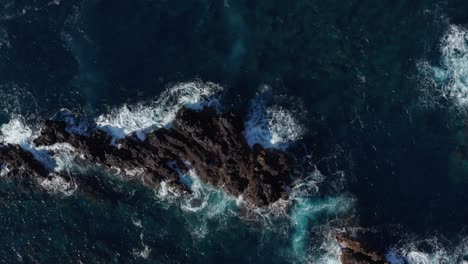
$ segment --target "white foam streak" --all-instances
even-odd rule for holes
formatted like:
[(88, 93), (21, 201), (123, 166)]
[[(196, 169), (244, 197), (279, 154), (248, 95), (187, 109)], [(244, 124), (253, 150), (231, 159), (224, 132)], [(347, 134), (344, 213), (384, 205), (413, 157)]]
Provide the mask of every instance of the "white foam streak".
[[(156, 192), (156, 196), (163, 201), (176, 205), (186, 213), (186, 217), (190, 219), (186, 221), (188, 231), (189, 229), (193, 238), (197, 240), (202, 239), (209, 233), (209, 226), (207, 221), (211, 219), (224, 218), (231, 216), (232, 209), (236, 207), (236, 203), (240, 200), (230, 196), (225, 191), (211, 186), (202, 182), (195, 173), (194, 170), (189, 170), (189, 172), (184, 174), (179, 170), (177, 168), (181, 182), (187, 186), (190, 190), (191, 194), (187, 196), (181, 196), (170, 187), (166, 182), (162, 182)], [(223, 224), (224, 220), (218, 220)]]
[[(148, 258), (151, 252), (151, 250), (148, 245), (147, 246), (144, 242), (144, 237), (142, 232), (140, 235), (140, 241), (142, 248), (141, 250), (135, 249), (133, 250), (133, 254), (136, 258), (137, 257), (145, 259), (149, 259)], [(140, 226), (136, 226), (142, 228), (141, 224), (140, 222)]]
[(148, 245), (144, 244), (142, 244), (143, 248), (142, 250), (134, 250), (133, 252), (134, 256), (139, 257), (144, 259), (148, 259), (149, 256), (151, 252), (151, 250)]
[(182, 204), (182, 209), (186, 211), (197, 212), (202, 212), (209, 218), (217, 216), (224, 213), (230, 206), (236, 204), (236, 200), (225, 192), (223, 190), (212, 187), (202, 182), (196, 174), (194, 170), (190, 170), (186, 176), (190, 179), (191, 182), (190, 187), (192, 194), (190, 198), (186, 199)]
[(146, 104), (124, 105), (119, 108), (113, 110), (109, 113), (98, 117), (96, 121), (98, 126), (118, 139), (122, 138), (131, 133), (135, 132), (138, 137), (143, 140), (147, 131), (158, 128), (169, 126), (174, 119), (177, 111), (183, 107), (198, 109), (205, 105), (211, 106), (216, 108), (219, 107), (217, 95), (222, 91), (222, 87), (214, 83), (197, 81), (178, 84), (164, 91), (156, 101)]

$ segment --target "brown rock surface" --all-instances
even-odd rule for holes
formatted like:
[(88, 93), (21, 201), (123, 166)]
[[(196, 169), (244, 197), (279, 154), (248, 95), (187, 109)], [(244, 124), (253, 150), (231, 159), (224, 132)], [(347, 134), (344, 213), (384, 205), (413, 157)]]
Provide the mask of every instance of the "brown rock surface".
[(197, 111), (183, 108), (178, 113), (171, 128), (158, 129), (148, 133), (144, 141), (138, 140), (134, 135), (130, 135), (123, 139), (111, 144), (112, 138), (103, 131), (96, 129), (88, 136), (68, 132), (67, 125), (64, 121), (46, 121), (40, 135), (33, 143), (38, 146), (46, 146), (58, 143), (69, 143), (86, 161), (110, 168), (117, 168), (125, 171), (129, 171), (137, 169), (142, 170), (145, 184), (157, 186), (163, 181), (182, 192), (189, 191), (187, 187), (180, 181), (178, 170), (185, 172), (189, 169), (194, 169), (201, 180), (214, 186), (223, 188), (230, 194), (234, 196), (243, 196), (244, 201), (257, 206), (266, 206), (282, 198), (287, 199), (288, 195), (286, 188), (292, 184), (291, 176), (295, 164), (291, 156), (285, 152), (273, 149), (265, 149), (259, 145), (255, 145), (252, 149), (247, 143), (242, 133), (244, 128), (242, 119), (232, 113), (218, 114), (211, 108), (205, 108), (201, 111)]
[(337, 242), (341, 245), (341, 264), (389, 264), (385, 259), (384, 253), (385, 251), (385, 240), (380, 233), (363, 232), (359, 232), (352, 235), (342, 234), (338, 234), (336, 237)]

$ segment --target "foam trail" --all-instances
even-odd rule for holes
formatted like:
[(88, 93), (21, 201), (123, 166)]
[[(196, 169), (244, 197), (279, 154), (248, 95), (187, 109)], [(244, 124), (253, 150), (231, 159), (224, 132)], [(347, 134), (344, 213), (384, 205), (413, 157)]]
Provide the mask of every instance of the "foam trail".
[[(221, 189), (218, 189), (202, 182), (196, 174), (194, 170), (190, 169), (187, 174), (183, 174), (176, 166), (175, 163), (168, 164), (177, 171), (179, 175), (179, 180), (191, 190), (191, 193), (190, 197), (184, 197), (180, 203), (181, 209), (187, 212), (202, 212), (204, 216), (211, 217), (217, 216), (223, 213), (230, 207), (236, 206), (236, 200)], [(163, 197), (168, 195), (169, 191), (165, 184), (160, 187), (159, 194)]]
[(212, 187), (205, 184), (200, 180), (193, 170), (190, 170), (188, 176), (191, 181), (191, 188), (193, 196), (185, 201), (182, 206), (183, 210), (195, 212), (203, 211), (203, 213), (209, 217), (213, 217), (223, 213), (229, 206), (233, 206), (235, 204), (235, 200), (223, 191)]
[(295, 118), (291, 112), (280, 106), (276, 105), (268, 106), (271, 96), (271, 88), (268, 86), (263, 86), (258, 95), (252, 100), (249, 113), (246, 121), (244, 135), (249, 145), (253, 145), (257, 143), (264, 147), (284, 149), (287, 148), (288, 144), (301, 139), (304, 133), (304, 129)]
[(238, 205), (236, 199), (230, 196), (222, 190), (213, 187), (204, 183), (199, 179), (194, 170), (190, 170), (185, 175), (178, 169), (174, 167), (179, 174), (180, 181), (188, 187), (191, 191), (190, 196), (178, 196), (176, 192), (172, 191), (164, 181), (155, 193), (159, 200), (164, 201), (166, 206), (169, 204), (176, 204), (181, 210), (185, 212), (184, 216), (186, 219), (186, 229), (190, 231), (192, 238), (197, 240), (204, 239), (209, 232), (209, 221), (216, 219), (221, 223), (225, 223), (225, 219), (238, 216), (235, 212)]
[(154, 128), (159, 128), (169, 126), (174, 119), (177, 111), (183, 107), (198, 109), (206, 105), (215, 107), (219, 107), (219, 103), (217, 95), (222, 91), (222, 87), (214, 83), (197, 81), (193, 82), (180, 83), (164, 91), (157, 100), (148, 104), (124, 105), (119, 108), (113, 110), (109, 113), (98, 117), (96, 121), (99, 128), (107, 132), (117, 139), (120, 139), (133, 132), (142, 140), (145, 138), (145, 133)]

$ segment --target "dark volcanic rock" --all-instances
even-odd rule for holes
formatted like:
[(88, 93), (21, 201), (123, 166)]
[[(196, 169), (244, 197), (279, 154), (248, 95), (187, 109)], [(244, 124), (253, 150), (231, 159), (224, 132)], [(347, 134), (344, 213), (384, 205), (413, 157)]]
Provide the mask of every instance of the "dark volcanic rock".
[(0, 145), (0, 163), (3, 175), (9, 177), (15, 176), (16, 177), (20, 176), (23, 177), (46, 177), (49, 173), (45, 167), (29, 152), (17, 145), (5, 144), (7, 145)]
[(223, 186), (231, 194), (237, 196), (242, 195), (245, 200), (261, 206), (270, 204), (281, 198), (287, 198), (286, 187), (290, 185), (293, 166), (293, 160), (286, 154), (277, 150), (265, 149), (256, 144), (252, 149), (247, 143), (242, 133), (244, 129), (242, 120), (234, 114), (230, 113), (219, 116), (209, 107), (200, 112), (187, 109), (183, 109), (177, 113), (172, 130), (157, 130), (147, 136), (145, 144), (164, 156), (167, 152), (189, 162), (202, 180), (216, 186)]
[(335, 237), (341, 247), (341, 257), (340, 259), (342, 264), (388, 264), (384, 256), (386, 248), (388, 242), (380, 232), (374, 233), (366, 231), (360, 231), (352, 235), (346, 234), (339, 234)]
[(5, 145), (0, 144), (0, 177), (7, 179), (12, 183), (14, 183), (18, 191), (33, 191), (33, 192), (37, 191), (40, 183), (48, 177), (50, 173), (46, 167), (36, 159), (32, 153), (25, 150), (18, 145), (5, 144)]
[(104, 132), (100, 130), (96, 130), (88, 136), (69, 133), (66, 128), (66, 123), (62, 121), (46, 121), (39, 137), (33, 141), (37, 146), (46, 145), (51, 145), (57, 143), (68, 143), (85, 159), (95, 164), (102, 165), (111, 168), (120, 169), (128, 172), (137, 169), (143, 170), (142, 176), (145, 184), (158, 186), (161, 181), (165, 181), (183, 188), (183, 185), (178, 183), (179, 176), (177, 172), (169, 166), (169, 162), (175, 160), (175, 156), (168, 158), (160, 156), (150, 150), (145, 144), (131, 137), (118, 141), (118, 146), (112, 145), (111, 142), (112, 138)]
[(286, 153), (272, 149), (265, 149), (258, 144), (252, 148), (248, 145), (242, 133), (244, 129), (243, 122), (239, 117), (232, 113), (220, 115), (210, 108), (204, 108), (201, 112), (184, 108), (179, 111), (171, 129), (158, 129), (148, 134), (146, 140), (140, 141), (133, 135), (117, 141), (113, 146), (110, 136), (100, 130), (95, 130), (88, 136), (73, 134), (67, 131), (67, 124), (62, 121), (47, 121), (38, 138), (33, 141), (37, 145), (51, 145), (57, 143), (70, 143), (82, 157), (90, 162), (112, 168), (116, 168), (126, 171), (138, 169), (143, 171), (144, 182), (150, 185), (157, 186), (163, 181), (167, 183), (181, 191), (188, 191), (186, 187), (181, 183), (178, 171), (184, 172), (192, 168), (203, 181), (218, 187), (222, 187), (230, 194), (236, 196), (242, 195), (244, 201), (257, 206), (266, 206), (282, 198), (286, 199), (288, 195), (286, 188), (291, 185), (291, 175), (294, 169), (294, 160)]

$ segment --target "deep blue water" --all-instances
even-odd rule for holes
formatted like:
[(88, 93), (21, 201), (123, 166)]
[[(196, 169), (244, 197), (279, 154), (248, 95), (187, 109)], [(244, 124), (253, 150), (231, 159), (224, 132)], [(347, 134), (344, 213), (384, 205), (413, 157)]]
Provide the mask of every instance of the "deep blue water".
[[(215, 82), (226, 88), (223, 105), (247, 111), (250, 101), (264, 84), (271, 86), (273, 102), (293, 112), (307, 131), (304, 142), (312, 148), (312, 160), (324, 177), (319, 189), (305, 204), (310, 210), (291, 211), (286, 219), (273, 219), (274, 224), (245, 220), (230, 204), (220, 213), (207, 216), (209, 209), (194, 214), (182, 209), (179, 202), (169, 202), (157, 197), (152, 190), (120, 181), (94, 171), (76, 172), (77, 177), (88, 177), (102, 188), (103, 197), (93, 199), (76, 194), (70, 197), (22, 192), (9, 183), (0, 183), (0, 261), (5, 262), (68, 262), (207, 263), (269, 263), (308, 262), (325, 263), (323, 246), (326, 230), (341, 227), (346, 219), (354, 215), (362, 226), (387, 226), (398, 229), (406, 243), (409, 236), (415, 241), (437, 237), (437, 246), (443, 247), (448, 255), (468, 253), (462, 245), (468, 220), (468, 171), (451, 161), (452, 154), (462, 142), (460, 134), (467, 116), (464, 91), (468, 91), (467, 70), (468, 1), (378, 1), (356, 0), (337, 1), (163, 0), (58, 0), (54, 1), (2, 0), (0, 6), (0, 123), (6, 123), (18, 113), (32, 127), (64, 107), (94, 117), (126, 104), (157, 100), (165, 89), (177, 83), (198, 80)], [(351, 209), (341, 210), (334, 202), (342, 196), (354, 201)], [(459, 29), (460, 41), (444, 42), (444, 37), (457, 35), (449, 30), (452, 25)], [(150, 250), (146, 258), (137, 255), (145, 247)], [(414, 251), (431, 253), (431, 249), (418, 248), (416, 241)], [(295, 236), (306, 237), (304, 243), (294, 243)], [(319, 204), (331, 209), (313, 211)], [(444, 53), (444, 47), (455, 52)]]

